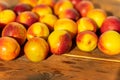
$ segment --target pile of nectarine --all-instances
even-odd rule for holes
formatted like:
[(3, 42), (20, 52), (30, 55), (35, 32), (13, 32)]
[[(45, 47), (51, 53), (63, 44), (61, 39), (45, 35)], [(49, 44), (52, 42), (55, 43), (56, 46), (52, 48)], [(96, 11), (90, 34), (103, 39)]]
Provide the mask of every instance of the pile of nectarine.
[(21, 53), (21, 47), (24, 47), (24, 52), (26, 56), (30, 61), (34, 62), (38, 62), (43, 60), (47, 58), (49, 54), (54, 54), (58, 55), (63, 54), (68, 52), (73, 49), (72, 48), (73, 44), (75, 44), (77, 48), (81, 51), (90, 52), (96, 49), (97, 47), (103, 54), (110, 55), (115, 55), (120, 54), (120, 19), (114, 15), (110, 16), (109, 16), (105, 10), (98, 8), (95, 7), (93, 3), (89, 0), (19, 0), (18, 4), (15, 5), (11, 8), (8, 3), (4, 2), (0, 2), (0, 31), (1, 35), (0, 40), (0, 59), (2, 60), (9, 61), (17, 58)]

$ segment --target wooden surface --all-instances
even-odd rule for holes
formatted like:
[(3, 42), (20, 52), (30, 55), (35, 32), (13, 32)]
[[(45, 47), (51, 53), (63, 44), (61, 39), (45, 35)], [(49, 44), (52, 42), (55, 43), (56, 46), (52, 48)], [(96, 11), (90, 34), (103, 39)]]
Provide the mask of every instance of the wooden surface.
[[(3, 61), (0, 61), (0, 80), (120, 80), (120, 55), (113, 56), (109, 56), (105, 55), (98, 50), (97, 48), (93, 51), (90, 53), (83, 52), (81, 51), (76, 47), (70, 51), (70, 52), (63, 55), (52, 55), (50, 56), (45, 60), (41, 62), (37, 63), (30, 62), (24, 55), (19, 57), (15, 60), (7, 62)], [(100, 7), (105, 9), (108, 12), (117, 16), (120, 17), (120, 9), (119, 4), (120, 6), (120, 1), (118, 0), (99, 0), (101, 1), (96, 0), (92, 0), (96, 6), (96, 7)], [(10, 2), (11, 1), (15, 1), (13, 0), (4, 0), (7, 1), (9, 4)], [(14, 3), (11, 4), (14, 5)], [(106, 2), (103, 2), (104, 1)], [(114, 2), (115, 1), (117, 2)]]

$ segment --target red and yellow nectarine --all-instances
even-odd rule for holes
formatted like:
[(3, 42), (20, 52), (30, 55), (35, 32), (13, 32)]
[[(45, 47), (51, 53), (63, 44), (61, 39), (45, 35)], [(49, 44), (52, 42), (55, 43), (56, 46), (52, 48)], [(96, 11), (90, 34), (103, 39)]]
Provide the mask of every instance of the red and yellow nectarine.
[(72, 38), (74, 38), (75, 37), (77, 33), (78, 27), (76, 22), (70, 19), (66, 18), (60, 18), (62, 19), (58, 19), (54, 26), (54, 30), (66, 30), (70, 33)]
[(46, 39), (48, 38), (49, 34), (49, 30), (47, 26), (48, 25), (43, 24), (45, 23), (35, 22), (37, 23), (33, 23), (27, 30), (27, 38), (28, 40), (34, 37), (40, 37)]
[(63, 54), (67, 52), (71, 49), (72, 45), (72, 39), (69, 33), (70, 32), (68, 32), (64, 30), (56, 30), (58, 31), (54, 31), (49, 35), (48, 40), (48, 45), (49, 43), (51, 53), (54, 54), (58, 55)]
[(20, 48), (21, 50), (20, 46), (16, 40), (10, 37), (1, 37), (0, 40), (0, 59), (4, 60), (5, 61), (9, 61), (14, 59), (17, 58), (20, 53)]
[(90, 31), (83, 31), (81, 32), (80, 32), (77, 34), (76, 41), (77, 46), (81, 51), (90, 52), (94, 50), (97, 46), (98, 38), (96, 34), (94, 32)]
[(7, 36), (12, 37), (17, 40), (20, 45), (24, 44), (24, 43), (26, 40), (26, 34), (27, 32), (25, 27), (21, 24), (17, 22), (12, 22), (8, 24), (3, 28), (2, 32), (2, 36)]

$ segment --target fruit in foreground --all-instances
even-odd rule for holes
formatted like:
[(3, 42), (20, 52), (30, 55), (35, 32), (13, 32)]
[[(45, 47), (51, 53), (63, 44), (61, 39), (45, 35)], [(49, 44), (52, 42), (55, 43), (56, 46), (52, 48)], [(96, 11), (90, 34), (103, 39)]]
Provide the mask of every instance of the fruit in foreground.
[(43, 60), (48, 56), (49, 48), (48, 44), (44, 39), (36, 37), (33, 38), (27, 41), (24, 47), (24, 51), (26, 56), (28, 59), (29, 60), (33, 62), (39, 62)]
[(63, 54), (67, 52), (71, 49), (72, 44), (72, 40), (70, 35), (67, 31), (63, 30), (56, 30), (58, 31), (54, 31), (49, 35), (48, 39), (48, 43), (50, 46), (50, 50), (52, 54), (54, 54), (58, 55)]
[(107, 31), (101, 34), (101, 35), (98, 42), (98, 46), (99, 50), (105, 54), (110, 55), (115, 55), (120, 54), (120, 34), (119, 33), (115, 31), (110, 30), (108, 31)]
[(101, 33), (102, 33), (109, 30), (114, 30), (119, 32), (120, 34), (120, 19), (114, 16), (110, 16), (106, 18), (102, 25), (100, 29)]
[(8, 36), (13, 38), (17, 40), (20, 45), (24, 44), (24, 43), (26, 40), (26, 32), (27, 34), (26, 28), (21, 24), (16, 22), (12, 22), (8, 24), (3, 28), (2, 32), (2, 36)]
[(76, 41), (77, 47), (82, 51), (89, 52), (94, 50), (97, 46), (98, 38), (96, 34), (94, 32), (90, 31), (82, 31), (84, 32), (80, 32), (77, 34)]
[(9, 61), (14, 59), (17, 58), (17, 57), (20, 53), (20, 48), (21, 50), (20, 46), (16, 40), (10, 37), (1, 37), (0, 40), (0, 59), (4, 60), (5, 61)]

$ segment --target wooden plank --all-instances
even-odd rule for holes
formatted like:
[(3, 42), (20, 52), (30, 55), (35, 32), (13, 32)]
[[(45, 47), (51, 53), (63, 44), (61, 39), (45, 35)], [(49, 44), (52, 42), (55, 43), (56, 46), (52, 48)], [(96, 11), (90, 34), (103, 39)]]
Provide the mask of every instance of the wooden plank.
[(86, 52), (80, 51), (76, 46), (74, 49), (67, 54), (63, 54), (66, 56), (74, 57), (78, 58), (82, 58), (96, 60), (105, 61), (112, 62), (116, 62), (120, 63), (120, 55), (119, 54), (117, 55), (112, 56), (104, 54), (97, 48), (91, 52)]
[(23, 56), (13, 61), (6, 62), (0, 61), (0, 80), (63, 80), (98, 80), (119, 80), (120, 78), (120, 64), (118, 63), (111, 62), (99, 61), (94, 60), (86, 59), (79, 58), (69, 57), (62, 55), (56, 56), (58, 55), (52, 55), (45, 60), (41, 62), (37, 63), (33, 63), (29, 61)]

